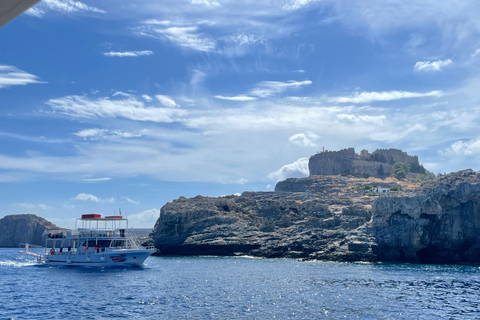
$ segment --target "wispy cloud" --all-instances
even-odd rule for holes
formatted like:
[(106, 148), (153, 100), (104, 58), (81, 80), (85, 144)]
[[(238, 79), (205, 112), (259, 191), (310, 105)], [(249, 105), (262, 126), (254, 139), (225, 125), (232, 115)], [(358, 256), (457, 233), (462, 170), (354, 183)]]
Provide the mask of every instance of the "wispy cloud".
[(288, 3), (283, 6), (283, 9), (286, 10), (296, 10), (306, 6), (312, 3), (322, 1), (320, 0), (290, 0), (292, 1), (288, 1)]
[(105, 11), (100, 9), (92, 6), (89, 6), (79, 1), (69, 0), (43, 0), (38, 4), (25, 12), (28, 14), (37, 17), (42, 17), (49, 11), (59, 12), (65, 14), (77, 13), (82, 12), (107, 13)]
[(414, 67), (414, 71), (420, 72), (425, 71), (425, 72), (432, 71), (440, 71), (445, 67), (451, 64), (452, 64), (452, 60), (448, 59), (447, 60), (427, 61), (417, 61)]
[(438, 97), (442, 95), (442, 91), (432, 91), (424, 93), (413, 92), (403, 91), (388, 91), (386, 92), (356, 92), (349, 96), (343, 97), (337, 97), (329, 99), (331, 102), (342, 103), (367, 103), (377, 101), (389, 101), (410, 98), (431, 97), (429, 96)]
[(215, 98), (223, 100), (238, 101), (249, 101), (256, 100), (259, 98), (266, 98), (283, 93), (284, 91), (291, 90), (295, 90), (313, 83), (309, 80), (299, 81), (291, 80), (289, 81), (264, 81), (260, 82), (250, 91), (248, 95), (243, 94), (232, 96), (216, 95)]
[(174, 44), (181, 47), (199, 51), (207, 52), (214, 51), (216, 44), (215, 40), (203, 35), (198, 31), (199, 27), (194, 25), (170, 25), (171, 23), (167, 24), (163, 21), (153, 20), (146, 20), (143, 25), (134, 29), (137, 34), (140, 35), (155, 38), (173, 43)]
[(10, 86), (19, 85), (25, 85), (35, 83), (46, 83), (38, 80), (40, 79), (36, 76), (21, 70), (13, 66), (7, 65), (0, 65), (0, 88), (5, 88)]
[(69, 200), (81, 201), (85, 201), (85, 202), (89, 201), (94, 202), (105, 202), (112, 203), (115, 201), (113, 197), (105, 199), (100, 198), (94, 195), (85, 193), (81, 193), (73, 197)]
[(37, 209), (45, 210), (50, 209), (49, 207), (44, 204), (40, 204), (34, 205), (36, 204), (22, 203), (16, 203), (11, 206), (22, 208), (28, 210), (39, 210)]
[(248, 101), (257, 100), (258, 98), (245, 95), (229, 96), (216, 95), (215, 98), (223, 100), (238, 101)]
[(300, 88), (300, 87), (312, 84), (312, 81), (308, 80), (300, 81), (289, 80), (291, 81), (263, 81), (258, 84), (254, 89), (250, 91), (250, 94), (257, 97), (264, 98), (272, 96), (276, 94), (279, 94), (287, 90)]
[(179, 109), (154, 107), (145, 105), (145, 102), (134, 97), (116, 100), (104, 99), (90, 99), (84, 96), (68, 96), (61, 98), (48, 100), (46, 103), (56, 112), (79, 118), (113, 118), (120, 117), (138, 121), (165, 122), (173, 122), (177, 117), (186, 113), (186, 111)]
[(192, 5), (193, 4), (202, 5), (209, 7), (217, 7), (221, 5), (216, 1), (214, 0), (191, 0)]
[(67, 139), (51, 138), (47, 138), (42, 136), (38, 137), (34, 137), (21, 135), (17, 134), (4, 132), (0, 132), (0, 137), (5, 137), (15, 139), (40, 143), (66, 143), (71, 142), (71, 141)]
[(116, 52), (110, 51), (112, 52), (108, 52), (102, 53), (106, 56), (113, 57), (131, 57), (148, 56), (153, 54), (153, 51), (147, 50), (143, 50), (145, 51), (132, 51), (120, 52)]
[(166, 95), (156, 95), (157, 100), (158, 100), (163, 106), (171, 108), (178, 107), (180, 106), (170, 97)]
[(125, 197), (121, 197), (128, 202), (132, 203), (136, 205), (137, 205), (141, 202), (138, 201), (135, 201), (131, 199), (128, 197), (127, 197), (123, 196)]
[(86, 129), (75, 133), (73, 134), (84, 139), (95, 140), (111, 136), (125, 138), (130, 138), (141, 137), (142, 135), (141, 133), (135, 132), (131, 132), (119, 130), (102, 129), (96, 128), (92, 128), (90, 129)]
[(98, 182), (109, 181), (113, 178), (109, 177), (103, 177), (101, 178), (86, 178), (82, 179), (83, 181), (88, 182)]
[(472, 55), (472, 57), (475, 57), (480, 54), (480, 49), (477, 49)]

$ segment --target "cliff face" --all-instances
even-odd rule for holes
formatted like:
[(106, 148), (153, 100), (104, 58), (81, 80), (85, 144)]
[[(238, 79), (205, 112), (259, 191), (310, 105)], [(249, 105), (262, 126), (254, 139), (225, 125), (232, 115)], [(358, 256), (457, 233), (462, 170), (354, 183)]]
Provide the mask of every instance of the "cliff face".
[(467, 262), (480, 263), (480, 174), (468, 169), (442, 177), (437, 181), (426, 184), (418, 192), (398, 197), (384, 197), (377, 199), (373, 205), (372, 233), (375, 237), (377, 246), (375, 250), (380, 260), (389, 261), (405, 261), (431, 263), (444, 263)]
[(288, 179), (278, 184), (275, 192), (246, 192), (239, 196), (212, 198), (198, 196), (190, 199), (181, 198), (165, 205), (157, 222), (153, 234), (155, 245), (163, 254), (212, 255), (249, 255), (265, 257), (284, 257), (344, 261), (380, 261), (426, 263), (480, 263), (480, 173), (464, 170), (441, 178), (436, 181), (425, 184), (417, 190), (378, 197), (366, 197), (358, 190), (363, 180), (340, 177), (314, 177), (299, 179)]
[(16, 215), (9, 215), (0, 219), (0, 247), (18, 247), (22, 243), (28, 243), (38, 245), (44, 245), (42, 235), (45, 229), (60, 229), (60, 228), (48, 221), (42, 218), (32, 214), (20, 214)]
[(363, 200), (359, 197), (354, 201), (346, 197), (333, 200), (329, 197), (301, 192), (245, 192), (240, 196), (230, 196), (218, 198), (211, 198), (198, 196), (190, 199), (181, 198), (165, 205), (156, 224), (153, 235), (156, 247), (164, 254), (177, 254), (200, 255), (204, 254), (223, 255), (250, 255), (264, 257), (287, 257), (353, 261), (374, 259), (370, 251), (360, 255), (348, 248), (347, 238), (357, 239), (355, 229), (370, 220), (369, 205), (370, 199)]

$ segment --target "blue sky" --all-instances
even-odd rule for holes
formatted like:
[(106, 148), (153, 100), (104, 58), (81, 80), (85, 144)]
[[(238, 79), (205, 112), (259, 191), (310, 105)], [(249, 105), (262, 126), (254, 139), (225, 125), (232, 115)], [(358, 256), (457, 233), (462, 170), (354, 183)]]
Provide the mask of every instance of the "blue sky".
[(479, 170), (480, 150), (480, 3), (476, 1), (451, 1), (295, 0), (261, 1), (182, 0), (102, 1), (45, 0), (0, 29), (0, 216), (19, 213), (35, 213), (65, 227), (72, 227), (74, 219), (84, 213), (114, 214), (120, 208), (135, 227), (153, 227), (162, 205), (181, 196), (218, 196), (243, 192), (272, 190), (278, 180), (308, 175), (308, 157), (322, 149), (335, 150), (352, 147), (357, 149), (398, 148), (416, 156), (431, 172), (450, 172), (468, 168)]

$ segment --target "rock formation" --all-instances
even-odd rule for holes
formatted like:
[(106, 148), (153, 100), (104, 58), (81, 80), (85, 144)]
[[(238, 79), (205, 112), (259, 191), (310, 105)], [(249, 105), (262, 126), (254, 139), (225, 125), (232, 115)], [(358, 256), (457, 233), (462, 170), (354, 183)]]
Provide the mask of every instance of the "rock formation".
[(402, 192), (373, 197), (364, 195), (362, 188), (369, 180), (336, 176), (315, 176), (298, 179), (288, 179), (278, 184), (275, 192), (244, 192), (241, 196), (180, 198), (164, 206), (152, 234), (155, 246), (164, 254), (211, 255), (249, 255), (263, 257), (283, 257), (343, 261), (374, 261), (432, 263), (480, 263), (480, 174), (471, 170), (463, 170), (424, 184), (418, 189), (403, 188)]
[(0, 219), (0, 247), (18, 247), (22, 243), (28, 243), (38, 245), (44, 245), (42, 234), (45, 229), (60, 229), (59, 227), (44, 219), (33, 214), (18, 214), (16, 215), (8, 215)]
[(416, 192), (394, 197), (381, 197), (374, 202), (372, 209), (371, 233), (375, 238), (376, 243), (373, 249), (380, 261), (402, 261), (432, 263), (458, 263), (463, 262), (480, 263), (480, 174), (469, 169), (444, 176), (435, 181), (424, 184), (421, 189)]

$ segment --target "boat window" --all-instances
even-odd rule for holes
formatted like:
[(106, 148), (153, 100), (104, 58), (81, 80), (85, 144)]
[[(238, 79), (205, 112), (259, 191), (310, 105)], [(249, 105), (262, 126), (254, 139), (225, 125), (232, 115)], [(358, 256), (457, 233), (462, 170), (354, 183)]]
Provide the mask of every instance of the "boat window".
[(125, 242), (127, 241), (123, 240), (113, 240), (111, 246), (114, 247), (123, 247), (125, 246)]

